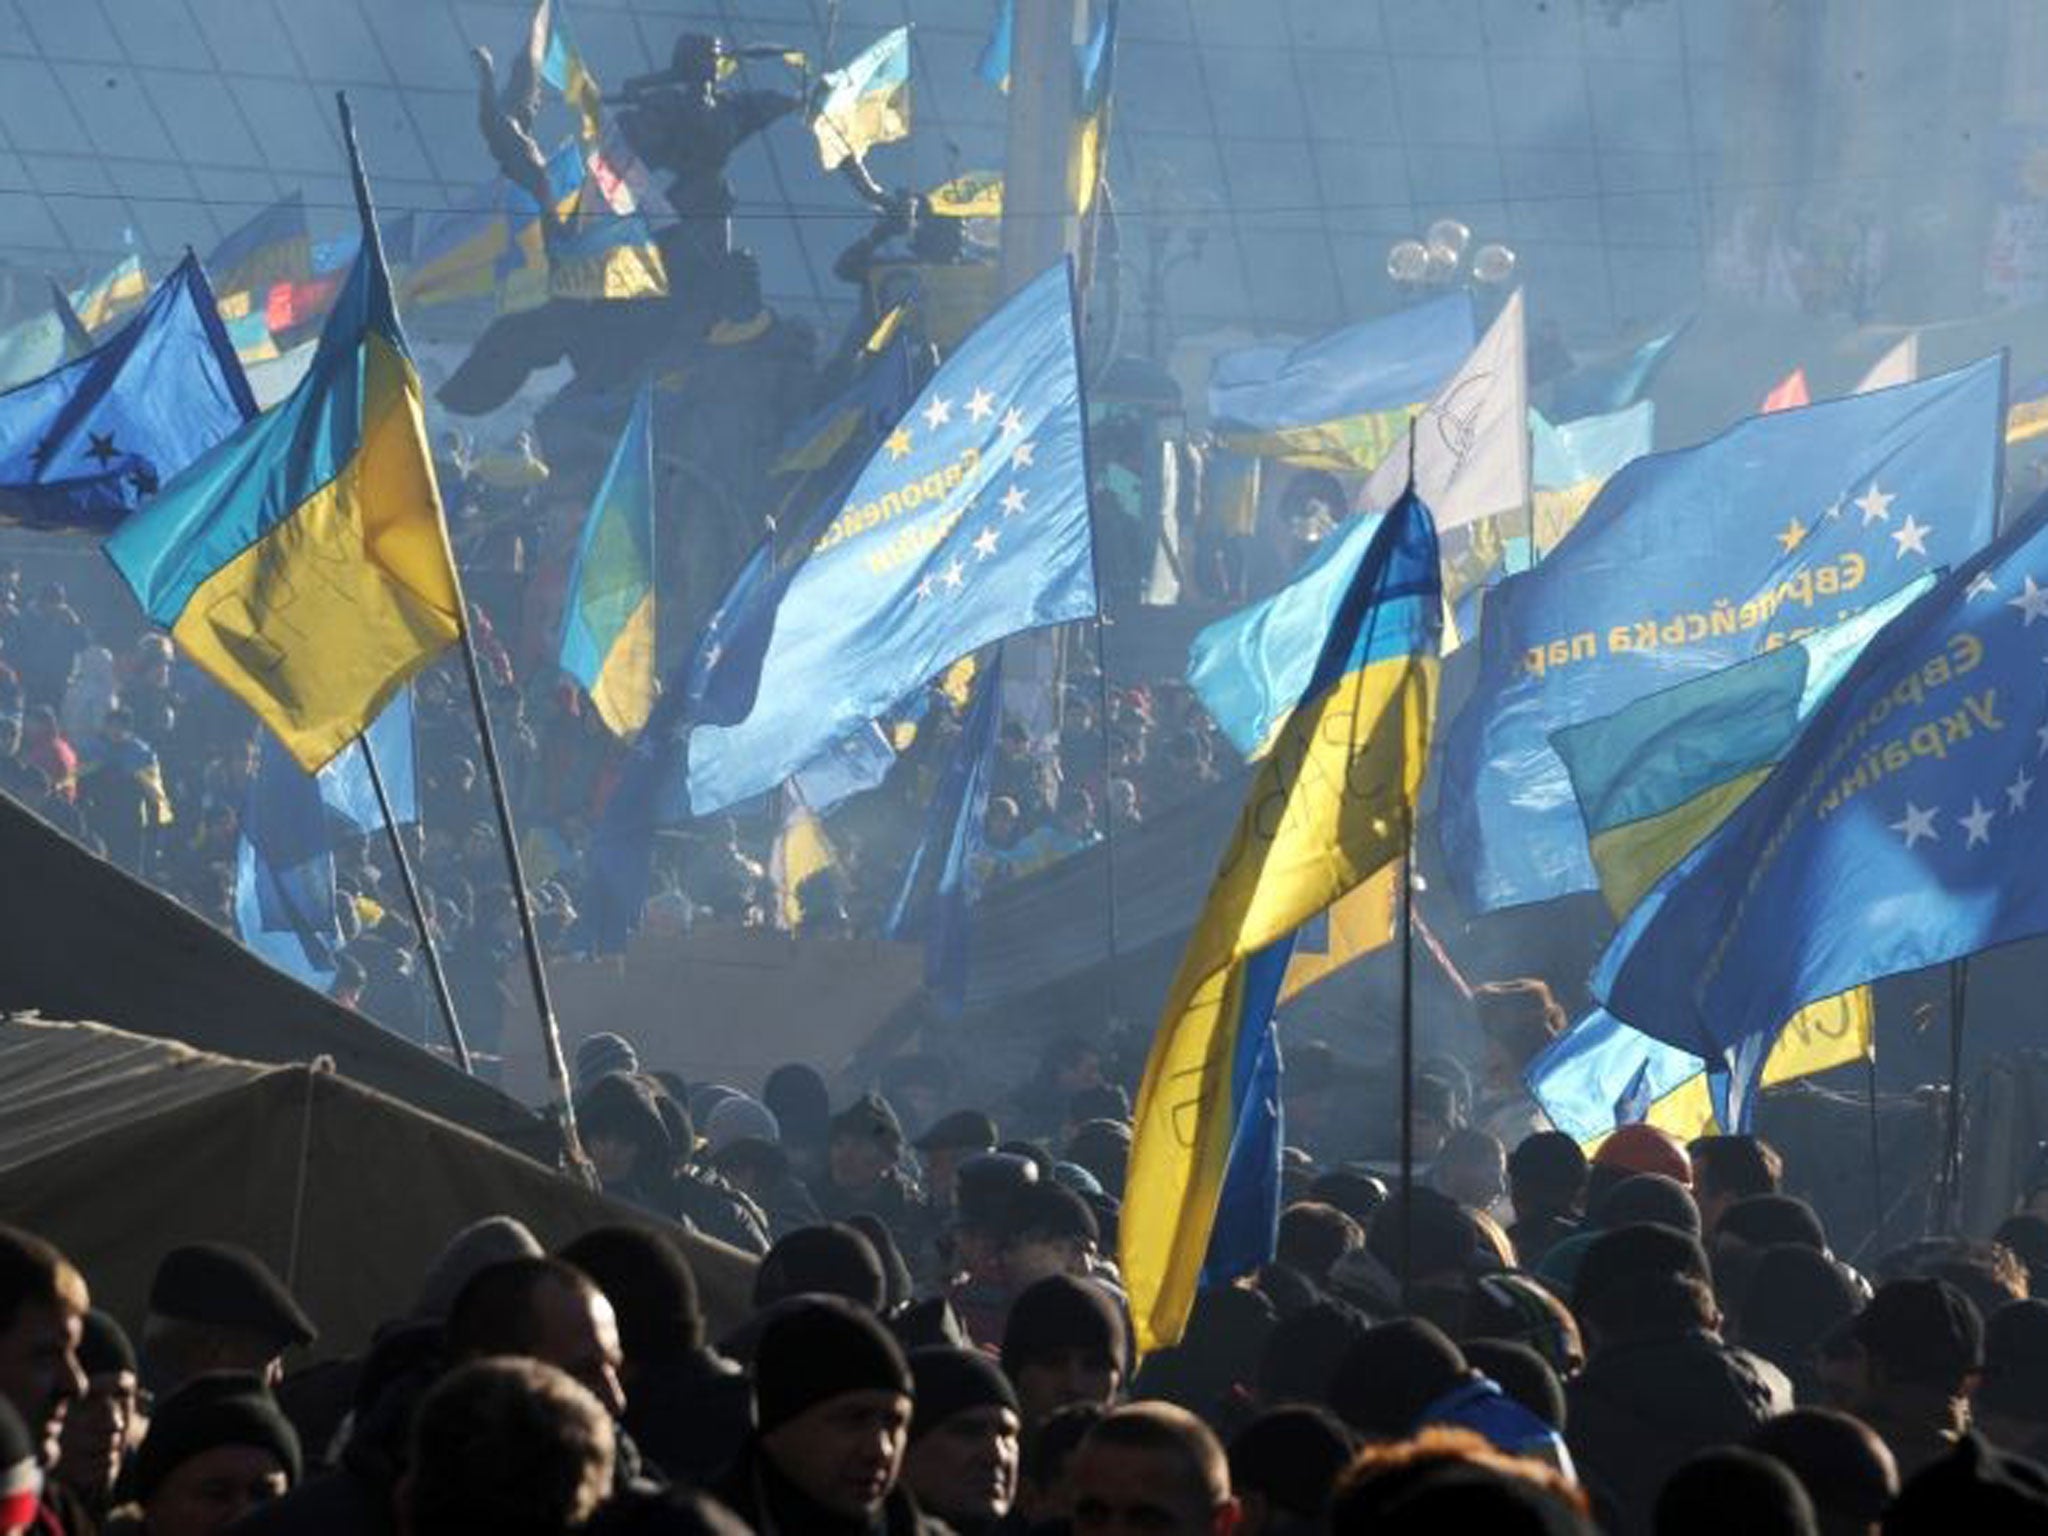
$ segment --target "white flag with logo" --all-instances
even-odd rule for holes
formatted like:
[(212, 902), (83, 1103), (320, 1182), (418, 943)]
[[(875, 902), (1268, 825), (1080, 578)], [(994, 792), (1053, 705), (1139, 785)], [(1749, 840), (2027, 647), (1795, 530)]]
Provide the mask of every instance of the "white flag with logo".
[[(1515, 292), (1466, 360), (1412, 423), (1415, 489), (1442, 531), (1502, 513), (1524, 514), (1531, 494), (1524, 312), (1520, 290)], [(1391, 508), (1407, 485), (1410, 448), (1405, 437), (1374, 471), (1361, 496), (1361, 511), (1381, 513)]]

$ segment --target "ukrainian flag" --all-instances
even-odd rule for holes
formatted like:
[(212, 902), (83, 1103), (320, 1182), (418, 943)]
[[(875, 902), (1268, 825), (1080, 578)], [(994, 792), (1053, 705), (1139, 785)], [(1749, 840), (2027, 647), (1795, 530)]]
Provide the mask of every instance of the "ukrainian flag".
[(533, 21), (534, 32), (543, 39), (541, 77), (561, 95), (578, 115), (579, 133), (586, 143), (596, 143), (602, 132), (601, 91), (572, 35), (562, 0), (541, 0)]
[(584, 687), (607, 727), (621, 737), (633, 735), (645, 724), (655, 697), (654, 503), (651, 440), (651, 390), (642, 385), (584, 527), (569, 582), (560, 655), (562, 668)]
[(826, 72), (819, 80), (824, 92), (811, 123), (824, 170), (834, 170), (848, 159), (862, 160), (870, 147), (907, 138), (912, 127), (909, 88), (909, 29), (901, 26), (888, 33), (840, 69)]
[(1383, 519), (1325, 638), (1311, 681), (1259, 769), (1172, 986), (1141, 1085), (1123, 1212), (1121, 1258), (1141, 1350), (1167, 1347), (1179, 1339), (1205, 1270), (1213, 1281), (1270, 1251), (1278, 1180), (1277, 1058), (1270, 1018), (1299, 928), (1369, 880), (1407, 846), (1427, 752), (1435, 703), (1442, 608), (1438, 543), (1430, 516), (1410, 491)]
[(130, 254), (106, 274), (71, 296), (70, 303), (80, 323), (88, 333), (97, 332), (140, 305), (148, 297), (149, 285), (140, 258)]
[(255, 711), (310, 773), (356, 738), (406, 680), (461, 633), (461, 604), (424, 431), (420, 387), (395, 313), (380, 243), (366, 203), (364, 242), (303, 380), (291, 394), (186, 468), (108, 538), (106, 551), (153, 621), (167, 628), (188, 655)]

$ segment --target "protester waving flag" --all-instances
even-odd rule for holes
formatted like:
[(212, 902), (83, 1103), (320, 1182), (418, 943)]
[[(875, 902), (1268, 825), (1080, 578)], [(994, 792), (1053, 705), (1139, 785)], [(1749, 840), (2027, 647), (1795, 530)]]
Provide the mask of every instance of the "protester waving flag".
[(560, 655), (561, 667), (585, 689), (603, 722), (617, 736), (631, 736), (645, 724), (654, 702), (656, 621), (651, 389), (641, 386), (583, 528), (567, 587)]
[(1441, 833), (1451, 876), (1471, 910), (1484, 911), (1588, 889), (1596, 882), (1568, 777), (1548, 738), (1555, 729), (1609, 713), (1646, 694), (1770, 649), (1886, 597), (1926, 571), (1962, 560), (1989, 539), (1998, 493), (2004, 360), (1995, 357), (1919, 383), (1743, 421), (1701, 447), (1638, 459), (1615, 475), (1571, 534), (1535, 569), (1502, 582), (1489, 596), (1475, 690), (1446, 735)]
[(1298, 705), (1260, 765), (1168, 994), (1140, 1089), (1121, 1225), (1121, 1260), (1141, 1350), (1164, 1348), (1180, 1340), (1199, 1283), (1244, 1273), (1269, 1258), (1278, 1211), (1279, 1063), (1271, 1016), (1298, 928), (1405, 852), (1426, 758), (1435, 698), (1442, 605), (1438, 545), (1428, 512), (1411, 493), (1383, 518), (1325, 639)]
[(1592, 981), (1608, 1009), (1650, 1035), (1728, 1066), (1732, 1124), (1744, 1125), (1761, 1067), (1783, 1019), (1801, 1004), (1877, 978), (1954, 959), (2048, 929), (2048, 862), (2039, 858), (2040, 818), (2048, 815), (2048, 795), (2035, 792), (2048, 746), (2048, 696), (2040, 682), (2048, 606), (2048, 503), (2041, 503), (1990, 548), (1965, 563), (1879, 634), (1763, 785), (1644, 898), (1618, 930)]
[(779, 559), (797, 563), (778, 602), (751, 712), (735, 726), (700, 726), (689, 741), (689, 795), (693, 813), (705, 814), (772, 788), (853, 727), (878, 715), (956, 658), (1020, 630), (1090, 616), (1097, 609), (1070, 276), (1063, 264), (1033, 280), (956, 350), (885, 439), (828, 524)]
[(0, 519), (34, 526), (108, 532), (209, 449), (220, 443), (257, 413), (255, 402), (198, 262), (188, 255), (129, 320), (86, 355), (0, 397)]
[(310, 772), (356, 737), (404, 682), (461, 634), (462, 612), (422, 417), (419, 381), (405, 346), (365, 191), (363, 245), (305, 376), (290, 396), (190, 465), (107, 541), (107, 553), (152, 620), (170, 630), (183, 651), (256, 712)]

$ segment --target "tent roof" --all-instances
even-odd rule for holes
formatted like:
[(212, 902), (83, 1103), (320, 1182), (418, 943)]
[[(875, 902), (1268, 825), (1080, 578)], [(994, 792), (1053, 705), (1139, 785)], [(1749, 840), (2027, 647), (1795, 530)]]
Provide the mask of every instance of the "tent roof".
[(342, 1074), (551, 1162), (557, 1145), (551, 1127), (513, 1099), (275, 970), (190, 911), (86, 850), (6, 796), (0, 798), (0, 929), (0, 1011), (37, 1011), (47, 1017), (95, 1019), (142, 1034), (258, 1062), (281, 1064), (330, 1057)]
[[(313, 1353), (328, 1358), (362, 1348), (379, 1323), (408, 1314), (429, 1268), (454, 1233), (488, 1214), (516, 1215), (551, 1249), (596, 1225), (661, 1225), (487, 1139), (320, 1067), (263, 1067), (100, 1026), (13, 1019), (0, 1029), (0, 1218), (49, 1237), (81, 1267), (98, 1303), (139, 1328), (155, 1268), (165, 1250), (189, 1240), (225, 1240), (249, 1247), (285, 1279), (322, 1332)], [(680, 1228), (667, 1228), (690, 1261), (713, 1329), (735, 1327), (747, 1314), (754, 1262), (735, 1250)]]

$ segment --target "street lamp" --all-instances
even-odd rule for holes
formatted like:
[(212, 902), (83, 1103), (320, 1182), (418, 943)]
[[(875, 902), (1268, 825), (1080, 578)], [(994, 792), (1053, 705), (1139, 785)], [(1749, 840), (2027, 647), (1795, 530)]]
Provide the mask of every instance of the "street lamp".
[(1516, 252), (1504, 244), (1491, 241), (1473, 248), (1471, 229), (1458, 219), (1446, 217), (1430, 223), (1423, 237), (1399, 240), (1388, 249), (1386, 268), (1389, 277), (1403, 288), (1418, 289), (1459, 285), (1498, 288), (1511, 280), (1517, 265)]

